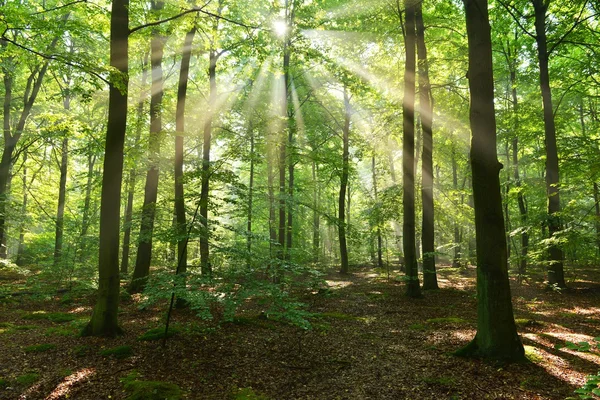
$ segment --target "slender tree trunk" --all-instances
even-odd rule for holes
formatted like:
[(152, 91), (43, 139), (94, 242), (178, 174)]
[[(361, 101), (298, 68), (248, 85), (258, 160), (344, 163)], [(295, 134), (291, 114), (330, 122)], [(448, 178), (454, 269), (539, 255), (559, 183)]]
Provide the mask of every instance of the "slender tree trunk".
[[(121, 269), (121, 273), (125, 274), (128, 273), (131, 244), (131, 232), (133, 217), (133, 205), (137, 180), (138, 169), (134, 166), (129, 172), (127, 183), (127, 201), (125, 213), (125, 217)], [(147, 53), (142, 65), (141, 88), (137, 106), (137, 121), (136, 132), (134, 140), (134, 148), (136, 148), (140, 142), (142, 130), (144, 125), (144, 104), (147, 94), (145, 90), (147, 81), (147, 70), (148, 56)]]
[[(290, 63), (290, 58), (291, 54), (288, 39), (284, 43), (283, 58), (284, 92), (281, 107), (281, 113), (282, 117), (285, 122), (283, 132), (281, 136), (279, 147), (279, 216), (278, 239), (280, 253), (279, 257), (282, 259), (286, 258), (286, 195), (286, 175), (287, 151), (289, 135), (285, 136), (285, 132), (290, 129), (289, 123), (288, 110), (289, 87), (290, 81), (289, 73)], [(289, 12), (286, 1), (286, 13)], [(275, 278), (278, 280), (279, 276)]]
[(314, 159), (312, 162), (312, 176), (314, 185), (313, 196), (313, 238), (312, 242), (313, 252), (313, 256), (314, 262), (319, 262), (320, 235), (320, 217), (318, 209), (319, 207), (319, 194), (318, 171), (318, 166)]
[(185, 116), (185, 110), (189, 72), (193, 40), (196, 32), (196, 28), (192, 28), (186, 35), (183, 46), (178, 87), (176, 113), (175, 163), (175, 169), (174, 173), (175, 179), (175, 211), (177, 243), (177, 273), (185, 273), (187, 270), (187, 250), (185, 201), (184, 194), (183, 176), (184, 154)]
[[(545, 0), (531, 0), (534, 7), (535, 19), (536, 39), (540, 72), (540, 84), (542, 95), (544, 115), (546, 158), (546, 185), (548, 201), (548, 229), (550, 238), (555, 238), (561, 227), (559, 214), (561, 209), (559, 193), (559, 164), (556, 140), (556, 133), (548, 67), (549, 53), (547, 48), (546, 27), (546, 13), (549, 1)], [(548, 285), (566, 288), (563, 263), (563, 252), (559, 245), (552, 241), (549, 247)]]
[[(452, 263), (452, 267), (457, 268), (461, 268), (461, 260), (462, 256), (461, 241), (460, 228), (458, 223), (455, 218), (453, 230), (454, 234), (454, 255)], [(453, 189), (455, 193), (458, 191), (458, 168), (457, 164), (455, 143), (452, 143), (451, 155), (452, 175)]]
[(423, 264), (423, 290), (438, 289), (435, 259), (434, 237), (435, 233), (434, 226), (433, 172), (433, 160), (432, 156), (433, 144), (432, 128), (433, 110), (428, 70), (427, 51), (425, 40), (425, 31), (422, 12), (422, 3), (418, 2), (416, 10), (416, 32), (418, 59), (419, 93), (420, 97), (419, 104), (420, 119), (422, 127), (423, 146), (422, 153), (422, 206), (423, 210), (422, 219), (422, 242)]
[(350, 120), (351, 112), (348, 92), (346, 87), (344, 87), (344, 98), (345, 116), (343, 128), (343, 145), (342, 166), (342, 170), (339, 197), (338, 200), (338, 228), (341, 264), (340, 271), (341, 274), (347, 274), (349, 271), (348, 250), (347, 249), (346, 232), (345, 209), (346, 195), (349, 173), (349, 142)]
[[(140, 292), (144, 289), (149, 275), (152, 255), (153, 231), (155, 219), (159, 177), (159, 162), (162, 137), (162, 115), (163, 81), (162, 62), (164, 45), (166, 40), (158, 30), (154, 30), (151, 39), (151, 55), (152, 83), (150, 107), (149, 165), (149, 169), (147, 170), (138, 246), (136, 261), (131, 283), (129, 288), (132, 293)], [(163, 7), (163, 3), (154, 2), (153, 11), (158, 11)]]
[(250, 171), (248, 191), (248, 199), (247, 222), (247, 265), (250, 266), (252, 258), (252, 249), (253, 209), (253, 205), (255, 170), (255, 141), (254, 128), (250, 122), (249, 126), (250, 140)]
[(66, 185), (68, 165), (68, 139), (65, 132), (65, 136), (62, 141), (61, 151), (60, 177), (58, 203), (56, 216), (55, 235), (54, 262), (54, 266), (60, 265), (62, 257), (62, 252), (64, 225), (64, 215), (66, 196)]
[[(382, 247), (382, 241), (380, 215), (381, 214), (377, 213), (376, 223), (376, 237), (377, 247), (376, 251), (377, 263), (377, 267), (381, 269), (383, 268)], [(373, 186), (374, 202), (378, 207), (378, 189), (377, 184), (376, 161), (375, 155), (373, 152), (372, 159), (372, 176)], [(375, 257), (372, 250), (372, 259)]]
[(209, 105), (208, 114), (205, 122), (204, 129), (202, 168), (202, 175), (200, 205), (200, 218), (203, 226), (200, 240), (201, 272), (205, 275), (212, 275), (212, 268), (209, 257), (209, 244), (210, 230), (208, 220), (208, 205), (210, 178), (210, 155), (213, 119), (216, 114), (217, 87), (216, 82), (216, 72), (218, 57), (217, 53), (215, 49), (209, 50)]
[(597, 252), (597, 256), (600, 257), (600, 191), (597, 182), (593, 182), (593, 192), (595, 204), (595, 217), (596, 215), (595, 222), (596, 238)]
[(123, 171), (123, 153), (127, 119), (128, 53), (129, 18), (128, 13), (129, 4), (128, 0), (113, 0), (112, 5), (110, 47), (110, 64), (120, 74), (113, 76), (109, 89), (109, 106), (103, 175), (102, 182), (99, 251), (99, 285), (96, 303), (90, 322), (83, 331), (82, 335), (107, 336), (114, 336), (122, 332), (118, 324), (118, 314), (120, 283), (119, 276), (119, 238), (121, 187)]
[(23, 155), (22, 187), (23, 193), (23, 199), (21, 209), (21, 214), (22, 218), (19, 229), (19, 241), (17, 255), (15, 263), (19, 266), (24, 265), (23, 259), (23, 255), (25, 248), (24, 242), (25, 228), (26, 223), (25, 220), (27, 216), (28, 191), (27, 178), (27, 156), (28, 154), (26, 150)]
[(492, 49), (487, 0), (464, 0), (465, 7), (469, 53), (470, 120), (472, 139), (470, 159), (472, 171), (476, 231), (477, 261), (477, 303), (478, 313), (477, 332), (472, 342), (464, 348), (458, 351), (458, 355), (479, 357), (510, 362), (524, 360), (524, 350), (517, 332), (514, 320), (508, 275), (507, 254), (499, 173), (502, 166), (498, 161), (496, 147), (497, 142), (494, 103), (494, 94), (492, 64)]

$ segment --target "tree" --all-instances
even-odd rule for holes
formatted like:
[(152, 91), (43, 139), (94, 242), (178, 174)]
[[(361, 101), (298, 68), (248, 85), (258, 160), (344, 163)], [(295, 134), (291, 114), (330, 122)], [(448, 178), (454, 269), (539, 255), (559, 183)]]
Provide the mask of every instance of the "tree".
[(403, 117), (403, 237), (403, 246), (407, 281), (406, 292), (409, 297), (417, 297), (421, 296), (418, 274), (415, 231), (416, 227), (415, 218), (415, 171), (414, 154), (415, 146), (414, 142), (415, 120), (415, 94), (416, 58), (415, 50), (416, 42), (416, 27), (415, 23), (416, 1), (412, 0), (405, 0), (406, 29), (405, 40), (405, 48), (406, 54), (404, 82)]
[(465, 347), (457, 352), (458, 355), (479, 357), (510, 362), (524, 360), (524, 350), (516, 329), (513, 313), (508, 273), (507, 253), (499, 175), (502, 165), (498, 162), (496, 146), (496, 127), (494, 105), (494, 88), (492, 58), (491, 31), (489, 23), (487, 0), (464, 0), (469, 52), (469, 69), (468, 76), (470, 92), (470, 121), (472, 136), (470, 158), (473, 180), (473, 191), (475, 214), (477, 257), (477, 332), (474, 339)]
[(116, 70), (111, 77), (109, 89), (109, 110), (105, 148), (104, 171), (102, 182), (99, 253), (99, 274), (97, 299), (91, 319), (81, 334), (96, 336), (114, 336), (123, 332), (118, 324), (118, 314), (120, 283), (119, 276), (119, 239), (121, 188), (123, 169), (123, 152), (127, 118), (128, 70), (129, 0), (113, 0), (110, 29), (110, 64)]
[(345, 210), (346, 202), (346, 192), (348, 184), (349, 168), (349, 137), (351, 112), (350, 105), (350, 100), (347, 87), (344, 87), (344, 122), (342, 135), (343, 135), (342, 169), (340, 180), (340, 186), (338, 202), (338, 217), (339, 223), (338, 232), (340, 247), (340, 255), (341, 261), (340, 274), (346, 274), (349, 272), (348, 252), (346, 237), (346, 214)]

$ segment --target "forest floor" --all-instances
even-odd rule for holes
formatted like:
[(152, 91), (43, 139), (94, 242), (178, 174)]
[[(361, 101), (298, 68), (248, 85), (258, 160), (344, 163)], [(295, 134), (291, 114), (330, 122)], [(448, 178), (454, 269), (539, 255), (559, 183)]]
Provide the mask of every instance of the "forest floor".
[[(366, 267), (346, 276), (331, 274), (326, 277), (328, 289), (308, 294), (303, 300), (318, 317), (312, 318), (313, 329), (305, 330), (260, 317), (255, 307), (242, 312), (234, 322), (210, 327), (187, 310), (176, 310), (173, 323), (181, 328), (162, 349), (159, 341), (142, 341), (138, 338), (150, 328), (159, 326), (165, 308), (140, 309), (134, 300), (122, 305), (120, 320), (126, 334), (115, 339), (81, 338), (76, 333), (89, 318), (94, 295), (79, 297), (60, 296), (42, 301), (20, 295), (0, 302), (0, 399), (125, 399), (128, 395), (122, 380), (135, 372), (138, 379), (176, 383), (186, 399), (564, 399), (585, 383), (586, 375), (600, 371), (600, 352), (594, 338), (600, 336), (600, 289), (598, 276), (591, 277), (581, 270), (569, 282), (571, 290), (560, 293), (545, 291), (540, 282), (513, 283), (513, 300), (518, 328), (531, 362), (505, 366), (452, 356), (452, 352), (468, 343), (475, 333), (476, 311), (474, 267), (461, 274), (451, 267), (440, 267), (439, 274), (442, 289), (425, 293), (422, 299), (406, 299), (401, 280), (388, 280), (385, 273)], [(102, 351), (126, 345), (113, 355), (101, 355)], [(583, 344), (566, 347), (567, 342), (592, 344), (589, 349)]]

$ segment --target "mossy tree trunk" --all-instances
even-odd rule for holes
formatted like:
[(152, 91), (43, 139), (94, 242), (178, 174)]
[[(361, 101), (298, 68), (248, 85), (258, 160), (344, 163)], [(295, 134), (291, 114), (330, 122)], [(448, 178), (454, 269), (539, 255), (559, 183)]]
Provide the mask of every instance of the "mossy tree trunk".
[(469, 50), (469, 55), (470, 119), (472, 137), (470, 159), (472, 171), (473, 196), (475, 213), (477, 260), (477, 333), (471, 343), (457, 352), (458, 355), (478, 357), (507, 362), (520, 361), (524, 359), (524, 350), (517, 332), (514, 320), (508, 273), (506, 239), (504, 224), (499, 173), (502, 166), (498, 161), (496, 147), (497, 141), (494, 108), (494, 96), (491, 35), (488, 15), (487, 0), (464, 0)]

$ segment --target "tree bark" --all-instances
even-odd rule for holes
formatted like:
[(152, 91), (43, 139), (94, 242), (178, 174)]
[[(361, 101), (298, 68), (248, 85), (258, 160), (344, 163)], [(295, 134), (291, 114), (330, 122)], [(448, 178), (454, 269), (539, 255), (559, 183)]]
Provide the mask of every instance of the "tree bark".
[(60, 265), (62, 257), (63, 238), (64, 228), (64, 214), (66, 198), (66, 185), (68, 165), (68, 139), (66, 132), (62, 141), (61, 150), (60, 177), (58, 202), (57, 209), (55, 229), (54, 267)]
[(247, 226), (247, 266), (250, 267), (252, 258), (252, 240), (253, 218), (253, 205), (255, 170), (255, 141), (254, 128), (250, 122), (249, 126), (250, 140), (250, 164), (248, 194)]
[(422, 3), (418, 2), (415, 17), (418, 60), (419, 90), (419, 109), (423, 142), (421, 168), (422, 166), (422, 207), (423, 211), (422, 218), (422, 242), (423, 264), (423, 290), (429, 290), (438, 289), (435, 259), (434, 237), (435, 233), (434, 226), (433, 172), (433, 160), (432, 156), (433, 144), (432, 128), (433, 110), (428, 68), (427, 51), (425, 40), (425, 31), (422, 12)]
[(313, 235), (312, 240), (313, 254), (313, 258), (314, 262), (319, 262), (320, 246), (320, 216), (318, 211), (319, 203), (319, 197), (318, 170), (318, 166), (314, 159), (312, 162), (312, 176), (314, 185), (313, 196)]
[[(132, 293), (140, 292), (144, 289), (149, 275), (152, 254), (153, 232), (156, 211), (159, 177), (159, 162), (162, 137), (162, 110), (163, 88), (163, 76), (162, 65), (163, 51), (166, 39), (156, 28), (152, 33), (151, 44), (151, 56), (152, 82), (150, 106), (149, 164), (146, 177), (138, 247), (135, 267), (129, 288)], [(153, 2), (153, 10), (157, 11), (163, 8), (163, 2)]]
[(129, 32), (128, 25), (129, 17), (128, 12), (129, 0), (113, 0), (112, 5), (110, 47), (110, 65), (118, 72), (112, 75), (109, 90), (109, 105), (103, 176), (102, 181), (100, 228), (99, 245), (99, 285), (96, 303), (90, 322), (83, 330), (82, 335), (105, 336), (111, 337), (123, 332), (118, 325), (118, 313), (120, 284), (119, 275), (119, 236), (121, 189), (123, 170), (123, 152), (127, 121), (128, 65), (128, 38)]
[[(381, 269), (383, 268), (382, 247), (382, 241), (380, 215), (379, 211), (375, 214), (377, 217), (375, 221), (376, 225), (376, 239), (377, 243), (376, 250), (377, 263), (377, 267)], [(376, 207), (379, 207), (378, 200), (378, 194), (377, 179), (376, 166), (375, 149), (373, 149), (372, 162), (372, 176), (373, 186), (374, 202)]]
[(183, 179), (184, 151), (185, 119), (185, 110), (189, 72), (193, 40), (196, 32), (196, 28), (193, 28), (187, 32), (182, 50), (182, 56), (178, 86), (176, 113), (175, 163), (174, 167), (175, 185), (175, 202), (177, 249), (177, 273), (185, 273), (187, 270), (187, 240), (185, 203)]
[(344, 87), (344, 102), (345, 116), (343, 128), (343, 142), (342, 165), (340, 188), (338, 202), (338, 232), (340, 248), (340, 257), (341, 261), (340, 272), (342, 274), (348, 274), (349, 270), (348, 252), (347, 248), (346, 233), (345, 211), (346, 195), (346, 191), (348, 183), (349, 169), (349, 142), (350, 120), (351, 113), (349, 95), (346, 87)]
[[(531, 0), (534, 8), (536, 36), (540, 74), (539, 80), (542, 94), (545, 132), (546, 162), (546, 186), (548, 201), (547, 205), (548, 217), (548, 230), (550, 239), (555, 239), (557, 234), (561, 230), (561, 226), (559, 214), (561, 209), (559, 193), (559, 164), (556, 140), (556, 133), (548, 67), (549, 55), (547, 47), (546, 28), (546, 13), (549, 0)], [(561, 288), (566, 288), (563, 263), (564, 256), (561, 247), (553, 240), (549, 247), (549, 264), (547, 269), (549, 285)]]
[(27, 172), (27, 162), (28, 154), (26, 150), (23, 155), (22, 187), (23, 193), (23, 197), (21, 209), (22, 220), (19, 229), (19, 241), (16, 260), (15, 263), (19, 266), (24, 266), (23, 258), (23, 254), (25, 250), (24, 240), (27, 211), (28, 195)]
[(498, 161), (496, 146), (497, 142), (495, 117), (491, 34), (489, 25), (487, 0), (464, 0), (468, 40), (469, 66), (468, 76), (470, 91), (470, 121), (472, 136), (470, 159), (472, 171), (476, 234), (477, 258), (477, 307), (478, 311), (477, 332), (472, 342), (464, 348), (458, 351), (457, 355), (479, 357), (507, 362), (520, 361), (524, 360), (524, 350), (517, 332), (514, 320), (508, 275), (507, 254), (499, 173), (502, 166)]
[(403, 245), (406, 270), (406, 294), (410, 297), (417, 297), (421, 296), (416, 253), (416, 244), (415, 199), (415, 170), (414, 163), (415, 117), (414, 113), (415, 97), (416, 57), (415, 51), (416, 39), (415, 17), (416, 9), (416, 0), (405, 0), (406, 29), (405, 42), (406, 55), (404, 79), (403, 121)]

